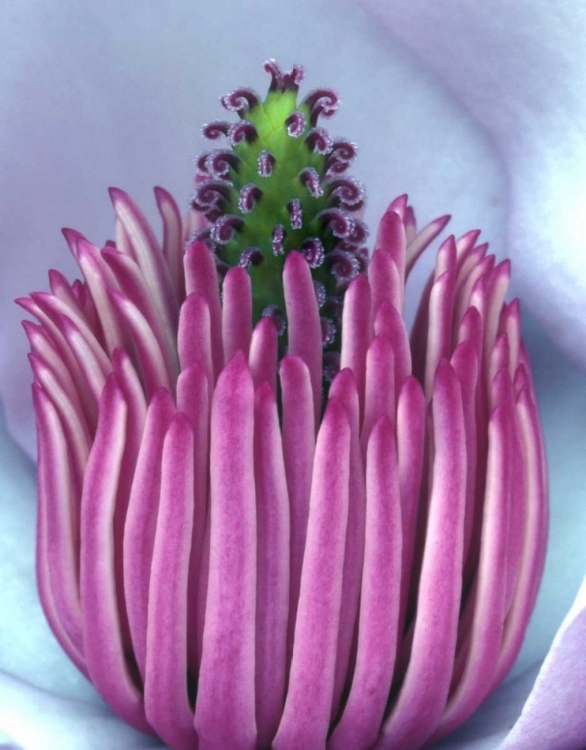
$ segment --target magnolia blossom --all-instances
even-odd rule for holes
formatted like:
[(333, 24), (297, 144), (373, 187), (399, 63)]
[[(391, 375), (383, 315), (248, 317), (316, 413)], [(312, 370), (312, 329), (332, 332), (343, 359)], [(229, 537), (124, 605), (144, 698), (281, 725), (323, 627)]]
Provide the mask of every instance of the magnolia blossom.
[(369, 253), (361, 214), (365, 191), (346, 173), (357, 148), (349, 141), (331, 138), (317, 120), (335, 113), (338, 97), (324, 88), (296, 100), (303, 73), (299, 66), (286, 73), (268, 60), (271, 85), (264, 101), (251, 89), (237, 89), (222, 100), (239, 122), (214, 121), (203, 128), (208, 139), (227, 143), (199, 157), (192, 212), (184, 223), (172, 195), (158, 187), (154, 194), (164, 227), (161, 244), (132, 198), (115, 188), (110, 193), (116, 217), (115, 240), (100, 248), (72, 229), (63, 232), (84, 279), (70, 283), (58, 271), (50, 271), (51, 293), (34, 293), (19, 304), (39, 321), (24, 323), (31, 346), (39, 462), (37, 577), (44, 612), (60, 645), (118, 715), (140, 731), (156, 734), (173, 749), (231, 748), (409, 750), (441, 738), (463, 722), (504, 679), (520, 649), (542, 574), (547, 532), (547, 471), (528, 357), (520, 336), (519, 303), (505, 301), (511, 265), (496, 262), (476, 230), (441, 242), (410, 338), (402, 318), (407, 278), (418, 258), (448, 224), (445, 216), (418, 230), (414, 211), (404, 195), (389, 204)]

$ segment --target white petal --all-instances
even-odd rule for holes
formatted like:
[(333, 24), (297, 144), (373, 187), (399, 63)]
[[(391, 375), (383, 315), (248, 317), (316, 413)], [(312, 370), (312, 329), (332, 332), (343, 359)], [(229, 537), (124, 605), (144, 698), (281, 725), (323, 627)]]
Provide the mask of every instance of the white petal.
[(566, 354), (586, 366), (584, 299), (586, 295), (586, 256), (584, 252), (586, 183), (586, 76), (584, 72), (584, 46), (586, 38), (586, 5), (578, 0), (515, 2), (490, 0), (480, 3), (458, 0), (435, 3), (424, 0), (362, 0), (387, 25), (390, 32), (406, 43), (433, 71), (488, 134), (504, 161), (509, 183), (507, 219), (508, 228), (506, 252), (513, 258), (519, 291)]

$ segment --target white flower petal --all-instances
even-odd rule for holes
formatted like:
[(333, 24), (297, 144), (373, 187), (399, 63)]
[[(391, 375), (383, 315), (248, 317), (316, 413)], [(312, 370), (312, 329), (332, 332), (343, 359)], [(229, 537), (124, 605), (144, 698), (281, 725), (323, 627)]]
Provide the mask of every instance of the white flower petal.
[(515, 262), (518, 288), (555, 341), (572, 358), (586, 366), (586, 350), (582, 344), (586, 328), (586, 256), (584, 252), (586, 183), (586, 75), (584, 71), (584, 46), (586, 42), (586, 5), (578, 0), (515, 2), (490, 0), (480, 3), (458, 0), (435, 3), (428, 0), (362, 0), (392, 32), (403, 41), (427, 63), (488, 134), (505, 162), (509, 183), (509, 201), (507, 251)]

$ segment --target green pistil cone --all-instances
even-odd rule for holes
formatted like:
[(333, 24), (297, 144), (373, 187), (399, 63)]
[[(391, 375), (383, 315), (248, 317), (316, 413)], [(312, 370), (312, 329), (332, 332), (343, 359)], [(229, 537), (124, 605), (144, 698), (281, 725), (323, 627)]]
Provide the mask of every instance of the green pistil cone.
[(284, 74), (272, 60), (264, 67), (271, 76), (271, 85), (264, 101), (251, 89), (238, 89), (222, 98), (223, 107), (239, 114), (240, 122), (213, 122), (203, 128), (204, 135), (213, 140), (226, 135), (229, 147), (208, 152), (199, 157), (193, 208), (208, 219), (210, 226), (198, 231), (193, 238), (207, 242), (215, 252), (220, 276), (230, 267), (239, 266), (247, 268), (252, 284), (254, 323), (264, 315), (271, 317), (281, 333), (280, 348), (286, 350), (286, 330), (283, 273), (286, 256), (292, 250), (301, 251), (310, 266), (322, 318), (323, 348), (334, 353), (339, 350), (339, 320), (344, 291), (354, 277), (365, 270), (368, 254), (363, 245), (367, 235), (366, 226), (354, 215), (364, 204), (363, 187), (345, 173), (356, 153), (355, 145), (343, 139), (334, 140), (316, 123), (320, 116), (330, 117), (337, 110), (338, 98), (332, 90), (324, 89), (311, 92), (298, 104), (296, 95), (304, 73), (299, 66)]

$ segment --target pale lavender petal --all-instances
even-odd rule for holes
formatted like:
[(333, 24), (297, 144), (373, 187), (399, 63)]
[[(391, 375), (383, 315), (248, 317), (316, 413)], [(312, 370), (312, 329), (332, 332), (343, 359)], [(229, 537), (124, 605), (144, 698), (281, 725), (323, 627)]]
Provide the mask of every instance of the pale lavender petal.
[(573, 605), (561, 626), (547, 655), (519, 719), (502, 745), (502, 750), (581, 750), (586, 744), (586, 714), (584, 710), (584, 686), (586, 679), (586, 658), (584, 652), (584, 643), (586, 639), (586, 582), (583, 583)]
[[(503, 162), (508, 181), (508, 251), (516, 265), (523, 294), (534, 313), (570, 358), (584, 364), (584, 302), (585, 298), (582, 211), (586, 153), (584, 134), (586, 127), (583, 62), (583, 31), (586, 15), (583, 3), (567, 0), (553, 4), (545, 2), (514, 4), (502, 0), (480, 5), (461, 0), (438, 4), (422, 0), (387, 3), (377, 0), (363, 0), (383, 24), (429, 66), (435, 79), (441, 81), (487, 136)], [(489, 49), (499, 56), (492, 64), (486, 64)]]
[(137, 731), (121, 720), (99, 699), (90, 701), (75, 697), (67, 698), (39, 688), (0, 671), (0, 743), (6, 738), (11, 741), (9, 745), (0, 744), (3, 750), (39, 750), (43, 748), (58, 748), (62, 750), (158, 750), (164, 750), (159, 740)]

